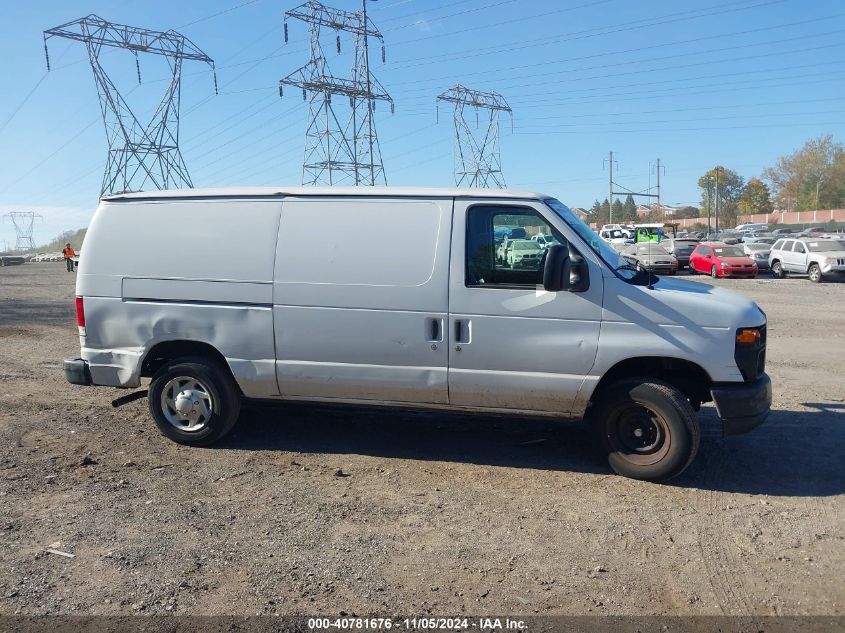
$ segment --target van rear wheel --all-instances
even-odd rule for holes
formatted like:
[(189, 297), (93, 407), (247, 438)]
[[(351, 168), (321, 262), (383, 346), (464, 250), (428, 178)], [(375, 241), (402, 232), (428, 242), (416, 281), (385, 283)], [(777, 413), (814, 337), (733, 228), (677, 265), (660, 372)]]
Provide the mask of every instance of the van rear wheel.
[(225, 436), (235, 426), (240, 410), (240, 394), (228, 371), (216, 362), (201, 358), (181, 358), (167, 363), (158, 370), (151, 381), (148, 399), (151, 414), (162, 434), (178, 443), (193, 446), (208, 446)]
[(678, 475), (686, 469), (696, 456), (700, 440), (700, 429), (695, 412), (683, 393), (670, 385), (650, 378), (631, 378), (614, 383), (603, 389), (594, 402), (593, 421), (610, 466), (616, 473), (630, 478), (653, 481), (663, 481)]

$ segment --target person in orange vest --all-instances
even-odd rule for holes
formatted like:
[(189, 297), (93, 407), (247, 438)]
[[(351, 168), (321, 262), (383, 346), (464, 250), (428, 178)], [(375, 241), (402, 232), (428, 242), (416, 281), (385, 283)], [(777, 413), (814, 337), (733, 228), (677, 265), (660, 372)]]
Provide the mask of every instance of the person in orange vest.
[(74, 272), (74, 263), (72, 258), (75, 256), (75, 252), (70, 243), (67, 243), (65, 248), (63, 250), (63, 255), (66, 262), (67, 272)]

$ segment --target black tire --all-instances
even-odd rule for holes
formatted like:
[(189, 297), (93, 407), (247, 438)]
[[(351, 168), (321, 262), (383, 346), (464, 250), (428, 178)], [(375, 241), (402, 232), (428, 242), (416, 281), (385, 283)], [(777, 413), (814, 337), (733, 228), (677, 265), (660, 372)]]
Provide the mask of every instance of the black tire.
[(695, 411), (682, 393), (670, 385), (654, 379), (644, 377), (621, 380), (606, 387), (594, 399), (590, 417), (610, 466), (617, 474), (636, 479), (652, 481), (663, 481), (678, 475), (686, 469), (696, 456), (700, 441), (700, 428)]
[(711, 269), (710, 274), (711, 278), (715, 279), (718, 278), (718, 270), (716, 266), (715, 265), (711, 267)]
[[(149, 390), (148, 401), (150, 412), (161, 433), (177, 443), (192, 446), (208, 446), (219, 440), (231, 431), (237, 421), (240, 410), (240, 393), (227, 368), (223, 367), (216, 361), (204, 358), (189, 357), (169, 361), (158, 370), (152, 379)], [(194, 381), (198, 388), (189, 392), (193, 394), (202, 394), (195, 401), (205, 401), (210, 415), (201, 415), (196, 425), (187, 419), (183, 423), (177, 419), (179, 415), (174, 406), (169, 406), (162, 397), (166, 387), (171, 392), (183, 377)], [(191, 429), (192, 424), (199, 428)], [(167, 387), (172, 381), (174, 386)]]
[(823, 276), (819, 266), (814, 263), (809, 266), (808, 272), (809, 280), (815, 283), (819, 283), (823, 280)]
[(781, 279), (785, 278), (786, 274), (784, 270), (780, 261), (774, 260), (771, 265), (771, 274), (774, 278)]

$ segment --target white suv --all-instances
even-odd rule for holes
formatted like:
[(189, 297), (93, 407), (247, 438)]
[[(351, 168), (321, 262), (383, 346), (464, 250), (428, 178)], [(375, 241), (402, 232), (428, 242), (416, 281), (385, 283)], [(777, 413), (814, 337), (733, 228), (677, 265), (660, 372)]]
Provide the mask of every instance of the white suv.
[(825, 276), (841, 275), (845, 273), (845, 240), (822, 238), (803, 237), (792, 239), (780, 239), (772, 246), (769, 256), (769, 264), (773, 277), (782, 278), (788, 273), (808, 274), (810, 280), (817, 283), (822, 281)]

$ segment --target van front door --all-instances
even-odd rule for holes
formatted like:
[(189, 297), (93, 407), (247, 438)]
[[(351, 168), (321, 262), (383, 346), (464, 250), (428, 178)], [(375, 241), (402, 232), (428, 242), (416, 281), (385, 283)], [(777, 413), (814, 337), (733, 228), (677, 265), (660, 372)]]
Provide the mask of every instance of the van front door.
[[(449, 298), (449, 333), (453, 338), (449, 351), (449, 402), (454, 405), (495, 409), (509, 409), (570, 414), (582, 384), (593, 366), (596, 355), (602, 309), (603, 280), (601, 269), (591, 252), (582, 257), (589, 268), (590, 286), (585, 292), (546, 292), (541, 286), (543, 250), (530, 247), (530, 236), (542, 233), (554, 236), (559, 242), (566, 238), (577, 255), (575, 232), (540, 201), (473, 201), (456, 199), (454, 210)], [(524, 226), (527, 239), (513, 241), (505, 262), (496, 257), (493, 226), (506, 224)]]

